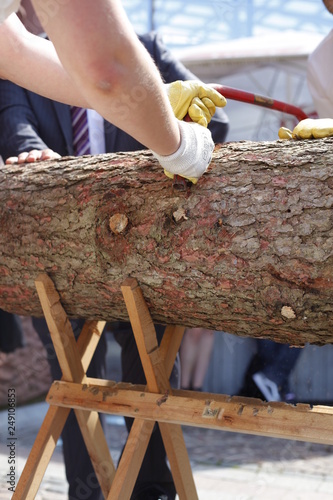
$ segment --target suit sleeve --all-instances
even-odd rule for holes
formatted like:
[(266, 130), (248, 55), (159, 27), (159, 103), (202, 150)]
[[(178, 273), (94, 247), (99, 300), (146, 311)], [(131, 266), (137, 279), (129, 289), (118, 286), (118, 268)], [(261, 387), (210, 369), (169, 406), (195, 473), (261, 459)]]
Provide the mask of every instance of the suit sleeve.
[(22, 88), (6, 80), (0, 80), (0, 154), (4, 161), (11, 156), (16, 156), (22, 152), (34, 149), (44, 149), (48, 147), (39, 136), (37, 120), (32, 110), (27, 96), (27, 92)]
[[(190, 71), (178, 60), (174, 57), (171, 51), (167, 48), (158, 34), (153, 32), (140, 36), (139, 38), (153, 58), (160, 72), (162, 77), (167, 84), (177, 80), (198, 80), (198, 77)], [(208, 127), (211, 130), (213, 139), (215, 143), (221, 143), (225, 141), (229, 128), (229, 120), (224, 110), (218, 107)]]

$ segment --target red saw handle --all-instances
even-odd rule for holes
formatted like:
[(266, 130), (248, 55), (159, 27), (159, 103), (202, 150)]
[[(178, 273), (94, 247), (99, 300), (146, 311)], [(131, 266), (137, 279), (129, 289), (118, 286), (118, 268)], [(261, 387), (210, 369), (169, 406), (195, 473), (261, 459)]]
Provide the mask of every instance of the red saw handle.
[(307, 118), (309, 117), (299, 108), (295, 106), (273, 99), (269, 97), (256, 94), (223, 85), (214, 85), (214, 88), (227, 99), (229, 99), (265, 107), (274, 110), (293, 115), (300, 121)]

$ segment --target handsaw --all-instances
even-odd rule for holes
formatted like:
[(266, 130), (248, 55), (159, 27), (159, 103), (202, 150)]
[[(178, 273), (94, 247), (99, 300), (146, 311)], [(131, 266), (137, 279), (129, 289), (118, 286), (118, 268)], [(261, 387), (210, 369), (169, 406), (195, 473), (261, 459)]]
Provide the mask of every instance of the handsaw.
[(260, 106), (285, 113), (293, 115), (300, 121), (309, 117), (305, 114), (303, 110), (293, 105), (280, 101), (274, 99), (270, 97), (264, 96), (235, 88), (223, 85), (214, 85), (214, 88), (227, 99), (234, 100)]

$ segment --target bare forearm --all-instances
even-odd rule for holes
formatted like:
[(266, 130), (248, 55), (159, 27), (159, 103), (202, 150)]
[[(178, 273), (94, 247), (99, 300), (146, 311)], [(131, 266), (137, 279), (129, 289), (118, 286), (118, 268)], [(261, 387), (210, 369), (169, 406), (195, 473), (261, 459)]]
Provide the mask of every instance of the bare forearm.
[(83, 107), (87, 105), (86, 101), (75, 86), (72, 80), (61, 64), (52, 43), (34, 35), (26, 31), (15, 14), (9, 17), (5, 23), (0, 26), (0, 77), (12, 81), (17, 84), (32, 91), (58, 101)]
[[(139, 141), (160, 154), (165, 155), (173, 153), (178, 147), (180, 139), (178, 126), (164, 90), (161, 79), (150, 57), (138, 40), (123, 11), (119, 2), (104, 0), (93, 2), (89, 0), (72, 0), (64, 5), (60, 5), (55, 15), (49, 18), (47, 23), (44, 27), (54, 43), (61, 61), (90, 105), (108, 120), (134, 137)], [(44, 0), (33, 0), (39, 18), (43, 20)]]

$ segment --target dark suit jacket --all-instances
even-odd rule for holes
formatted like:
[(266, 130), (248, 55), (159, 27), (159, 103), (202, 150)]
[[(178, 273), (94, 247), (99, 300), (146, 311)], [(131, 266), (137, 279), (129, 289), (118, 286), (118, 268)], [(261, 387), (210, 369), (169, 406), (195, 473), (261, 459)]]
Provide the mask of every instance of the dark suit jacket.
[[(20, 153), (34, 149), (41, 149), (50, 148), (63, 156), (73, 155), (72, 132), (70, 109), (68, 105), (62, 104), (40, 96), (24, 89), (8, 81), (0, 80), (0, 154), (4, 160), (10, 156), (16, 156)], [(165, 46), (159, 36), (155, 33), (150, 33), (139, 37), (142, 42), (154, 60), (165, 82), (169, 83), (176, 80), (182, 80), (197, 79), (184, 65), (175, 59)], [(127, 134), (113, 125), (105, 121), (104, 125), (106, 152), (130, 151), (144, 149), (144, 146)], [(228, 119), (223, 110), (218, 109), (210, 125), (215, 143), (224, 142), (228, 129)]]

